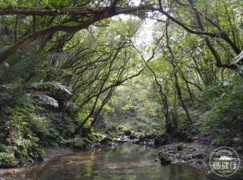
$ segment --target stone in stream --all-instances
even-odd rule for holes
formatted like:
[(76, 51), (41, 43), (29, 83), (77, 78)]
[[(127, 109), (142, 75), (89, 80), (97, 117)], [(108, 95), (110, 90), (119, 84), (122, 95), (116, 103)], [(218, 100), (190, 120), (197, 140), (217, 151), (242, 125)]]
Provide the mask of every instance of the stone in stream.
[(200, 153), (196, 153), (191, 156), (194, 158), (198, 159), (202, 159), (206, 156), (204, 154)]
[(131, 135), (130, 138), (131, 139), (135, 139), (138, 138), (134, 135)]
[(185, 157), (185, 160), (191, 160), (192, 158), (192, 154), (187, 154), (189, 155), (185, 155), (184, 159)]
[(174, 162), (173, 160), (172, 164), (176, 164), (180, 162), (179, 161), (178, 159), (174, 159)]
[(130, 130), (126, 130), (125, 132), (124, 130), (125, 135), (130, 136), (131, 135), (131, 131)]
[(112, 145), (112, 138), (110, 137), (105, 137), (105, 138), (101, 140), (101, 144), (104, 145)]
[(162, 152), (158, 152), (160, 153), (158, 154), (162, 165), (163, 164), (169, 164), (173, 161), (172, 157), (170, 157), (169, 153), (165, 152), (166, 151), (161, 151)]

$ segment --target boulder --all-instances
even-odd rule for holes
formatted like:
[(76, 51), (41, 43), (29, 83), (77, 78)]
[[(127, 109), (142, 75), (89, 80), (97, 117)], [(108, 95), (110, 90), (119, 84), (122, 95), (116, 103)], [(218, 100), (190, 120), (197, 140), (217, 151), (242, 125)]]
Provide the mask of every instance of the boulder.
[(173, 159), (171, 156), (170, 158), (170, 154), (164, 151), (160, 151), (162, 152), (158, 152), (160, 153), (158, 154), (161, 162), (161, 164), (170, 164), (173, 160)]
[(112, 145), (112, 138), (110, 137), (105, 137), (105, 138), (101, 140), (101, 144), (104, 145)]
[(131, 139), (135, 139), (138, 138), (134, 135), (131, 135), (130, 138)]
[(130, 130), (126, 130), (125, 132), (124, 130), (124, 133), (126, 136), (130, 136), (131, 135), (131, 131)]
[(194, 153), (192, 156), (193, 158), (198, 159), (202, 159), (206, 156), (204, 154), (200, 153)]
[(177, 151), (182, 151), (184, 148), (184, 146), (180, 144), (180, 145), (177, 146)]

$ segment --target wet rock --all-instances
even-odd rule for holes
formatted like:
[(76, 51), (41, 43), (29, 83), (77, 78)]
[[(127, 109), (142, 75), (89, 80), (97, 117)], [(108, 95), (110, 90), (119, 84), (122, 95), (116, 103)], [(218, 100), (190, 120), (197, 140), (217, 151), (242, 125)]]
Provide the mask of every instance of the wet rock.
[(179, 163), (187, 163), (187, 161), (181, 160), (180, 159)]
[(141, 141), (142, 142), (147, 140), (148, 139), (144, 136), (139, 136), (139, 141)]
[(180, 145), (177, 146), (177, 151), (182, 151), (184, 148), (184, 146), (180, 144)]
[(189, 155), (185, 155), (185, 160), (191, 160), (192, 158), (192, 154), (187, 154)]
[(202, 159), (206, 156), (204, 154), (200, 153), (196, 153), (192, 155), (192, 158), (201, 159)]
[(161, 162), (161, 164), (170, 164), (173, 160), (171, 156), (170, 158), (170, 154), (164, 151), (160, 151), (162, 152), (158, 152), (160, 153), (158, 154)]
[(101, 147), (101, 144), (99, 142), (95, 142), (97, 143), (94, 143), (94, 147)]
[(178, 153), (174, 155), (175, 158), (179, 158), (180, 157), (180, 153), (179, 155)]
[(131, 139), (135, 139), (138, 138), (134, 135), (131, 135), (130, 138)]
[(110, 137), (105, 137), (105, 138), (101, 140), (101, 144), (104, 145), (112, 145), (112, 138)]
[(174, 159), (174, 162), (173, 160), (172, 164), (176, 164), (180, 162), (179, 161), (178, 159)]
[(139, 144), (140, 142), (138, 139), (137, 141), (133, 141), (133, 144)]
[(124, 130), (125, 135), (130, 136), (131, 135), (131, 131), (130, 130), (126, 130), (125, 132)]

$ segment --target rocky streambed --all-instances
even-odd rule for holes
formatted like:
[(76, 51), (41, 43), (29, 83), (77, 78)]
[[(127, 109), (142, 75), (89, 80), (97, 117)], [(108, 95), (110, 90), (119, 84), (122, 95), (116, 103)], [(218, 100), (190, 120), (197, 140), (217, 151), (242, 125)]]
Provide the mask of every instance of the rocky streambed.
[(207, 166), (207, 161), (209, 160), (210, 154), (212, 150), (209, 146), (197, 144), (195, 143), (187, 143), (189, 144), (183, 143), (173, 143), (175, 144), (170, 144), (161, 146), (159, 149), (159, 157), (161, 161), (162, 164), (171, 164), (184, 163), (189, 165), (195, 167), (199, 168), (201, 171), (206, 170)]
[(238, 170), (231, 176), (227, 177), (221, 177), (212, 172), (211, 167), (210, 169), (209, 163), (210, 157), (215, 148), (206, 145), (195, 143), (174, 143), (172, 144), (164, 145), (159, 148), (159, 152), (158, 154), (162, 165), (184, 164), (197, 168), (202, 174), (206, 176), (208, 180), (243, 180), (243, 167), (242, 160)]

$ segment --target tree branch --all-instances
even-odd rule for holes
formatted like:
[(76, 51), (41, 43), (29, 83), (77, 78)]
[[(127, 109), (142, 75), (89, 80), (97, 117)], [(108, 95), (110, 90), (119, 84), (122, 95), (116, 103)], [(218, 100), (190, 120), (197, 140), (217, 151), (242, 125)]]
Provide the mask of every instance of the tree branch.
[[(126, 8), (118, 10), (117, 12), (111, 13), (103, 12), (105, 13), (95, 15), (85, 22), (82, 22), (82, 23), (75, 26), (71, 26), (59, 25), (48, 27), (35, 32), (19, 41), (12, 46), (7, 49), (0, 54), (0, 64), (1, 64), (10, 56), (16, 52), (16, 51), (32, 41), (37, 38), (45, 35), (59, 31), (61, 31), (69, 33), (73, 33), (83, 29), (87, 28), (91, 25), (103, 19), (109, 18), (118, 14), (129, 14), (140, 10), (144, 10), (147, 7), (152, 9), (150, 10), (157, 10), (151, 7), (153, 6), (146, 5), (130, 8)], [(15, 9), (10, 12), (15, 12), (16, 15), (17, 14), (21, 14), (21, 8), (17, 9)], [(26, 15), (34, 15), (30, 12), (25, 14)], [(52, 14), (53, 13), (49, 10), (48, 9), (49, 14), (45, 14), (48, 15)], [(0, 15), (2, 14), (1, 9), (0, 7)], [(11, 14), (9, 15), (14, 14), (14, 13), (9, 13)], [(79, 10), (79, 14), (81, 13)], [(86, 13), (87, 15), (87, 10)], [(69, 13), (65, 14), (66, 15)]]
[(114, 13), (116, 9), (115, 8), (117, 7), (115, 7), (120, 0), (114, 0), (111, 5), (108, 11), (108, 12), (113, 13)]

